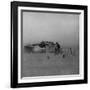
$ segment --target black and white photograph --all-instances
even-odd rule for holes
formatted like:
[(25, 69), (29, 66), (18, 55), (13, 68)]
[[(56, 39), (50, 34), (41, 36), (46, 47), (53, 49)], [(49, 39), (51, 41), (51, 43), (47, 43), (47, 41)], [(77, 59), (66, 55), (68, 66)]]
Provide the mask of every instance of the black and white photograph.
[(22, 68), (21, 73), (22, 77), (26, 77), (41, 76), (58, 75), (64, 75), (79, 74), (79, 14), (65, 13), (61, 12), (61, 13), (37, 12), (27, 11), (23, 11), (22, 14), (22, 27), (23, 33), (22, 35), (23, 39), (22, 43), (23, 47), (22, 54), (22, 59), (21, 64), (22, 62), (21, 70)]
[[(35, 3), (28, 3), (28, 2), (24, 4), (23, 2), (12, 2), (12, 10), (14, 10), (12, 15), (13, 17), (13, 27), (12, 25), (13, 30), (17, 30), (18, 31), (13, 31), (17, 33), (16, 37), (17, 41), (13, 43), (15, 44), (17, 48), (15, 53), (18, 52), (18, 53), (14, 55), (18, 56), (16, 61), (14, 60), (12, 61), (13, 63), (12, 67), (15, 67), (12, 69), (14, 74), (17, 73), (15, 76), (12, 73), (12, 81), (16, 76), (16, 82), (13, 81), (12, 87), (35, 86), (40, 86), (39, 84), (40, 82), (42, 86), (47, 85), (57, 85), (56, 82), (58, 82), (58, 86), (59, 85), (65, 82), (67, 84), (76, 83), (74, 84), (85, 83), (87, 82), (87, 70), (85, 65), (87, 65), (87, 52), (88, 51), (84, 49), (87, 48), (87, 35), (87, 31), (85, 30), (87, 25), (86, 24), (86, 14), (87, 16), (86, 10), (87, 6), (80, 6), (76, 5), (76, 9), (72, 4), (69, 8), (69, 5), (65, 5), (65, 10), (61, 4), (60, 8), (58, 4), (48, 4), (39, 3), (41, 4)], [(15, 4), (18, 8), (14, 8)], [(57, 8), (53, 8), (53, 5), (56, 7)], [(14, 62), (15, 63), (17, 64), (15, 66)], [(51, 84), (47, 83), (51, 82)], [(14, 15), (16, 18), (15, 20)], [(14, 38), (12, 39), (15, 39), (15, 35)], [(31, 7), (28, 6), (32, 5), (31, 6)], [(17, 69), (14, 68), (17, 67)]]

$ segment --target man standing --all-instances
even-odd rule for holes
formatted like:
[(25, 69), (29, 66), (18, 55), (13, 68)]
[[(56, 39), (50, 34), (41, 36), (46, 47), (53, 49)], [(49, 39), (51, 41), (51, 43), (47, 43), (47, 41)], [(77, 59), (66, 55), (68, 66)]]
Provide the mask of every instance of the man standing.
[(56, 43), (55, 50), (55, 54), (59, 54), (60, 52), (60, 48), (61, 48), (59, 43), (57, 41)]

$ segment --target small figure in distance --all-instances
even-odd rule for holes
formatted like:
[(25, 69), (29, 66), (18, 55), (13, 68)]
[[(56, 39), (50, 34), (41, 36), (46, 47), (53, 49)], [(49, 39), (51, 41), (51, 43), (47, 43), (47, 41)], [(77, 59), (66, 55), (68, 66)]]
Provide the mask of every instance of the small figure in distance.
[(70, 48), (70, 52), (72, 56), (72, 48)]
[(57, 42), (56, 41), (55, 50), (55, 54), (59, 54), (60, 53), (60, 49), (61, 47), (59, 43)]
[(64, 54), (62, 56), (64, 59), (66, 55)]

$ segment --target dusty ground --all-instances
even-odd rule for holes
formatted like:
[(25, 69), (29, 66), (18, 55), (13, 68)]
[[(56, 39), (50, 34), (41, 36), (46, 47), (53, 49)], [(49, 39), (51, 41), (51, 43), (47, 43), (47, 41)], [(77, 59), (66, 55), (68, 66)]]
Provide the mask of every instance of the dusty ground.
[(38, 76), (42, 76), (57, 75), (68, 75), (75, 74), (79, 74), (79, 57), (78, 53), (74, 56), (72, 56), (70, 55), (64, 58), (63, 59), (61, 55), (56, 55), (49, 53), (45, 54), (47, 53), (31, 53), (24, 51), (23, 55), (22, 64), (22, 68), (21, 73), (22, 77)]

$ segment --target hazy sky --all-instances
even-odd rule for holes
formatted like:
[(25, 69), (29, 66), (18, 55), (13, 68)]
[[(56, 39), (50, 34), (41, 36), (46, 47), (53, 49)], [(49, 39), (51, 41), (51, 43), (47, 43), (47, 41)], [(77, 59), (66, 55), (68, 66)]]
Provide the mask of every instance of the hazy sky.
[(74, 14), (58, 13), (60, 14), (56, 13), (58, 14), (54, 13), (45, 13), (37, 12), (39, 13), (35, 12), (23, 12), (23, 40), (24, 44), (34, 43), (39, 42), (43, 40), (51, 41), (56, 42), (56, 41), (62, 44), (62, 45), (66, 45), (69, 46), (73, 45), (77, 46), (78, 45), (79, 31), (79, 14)]

